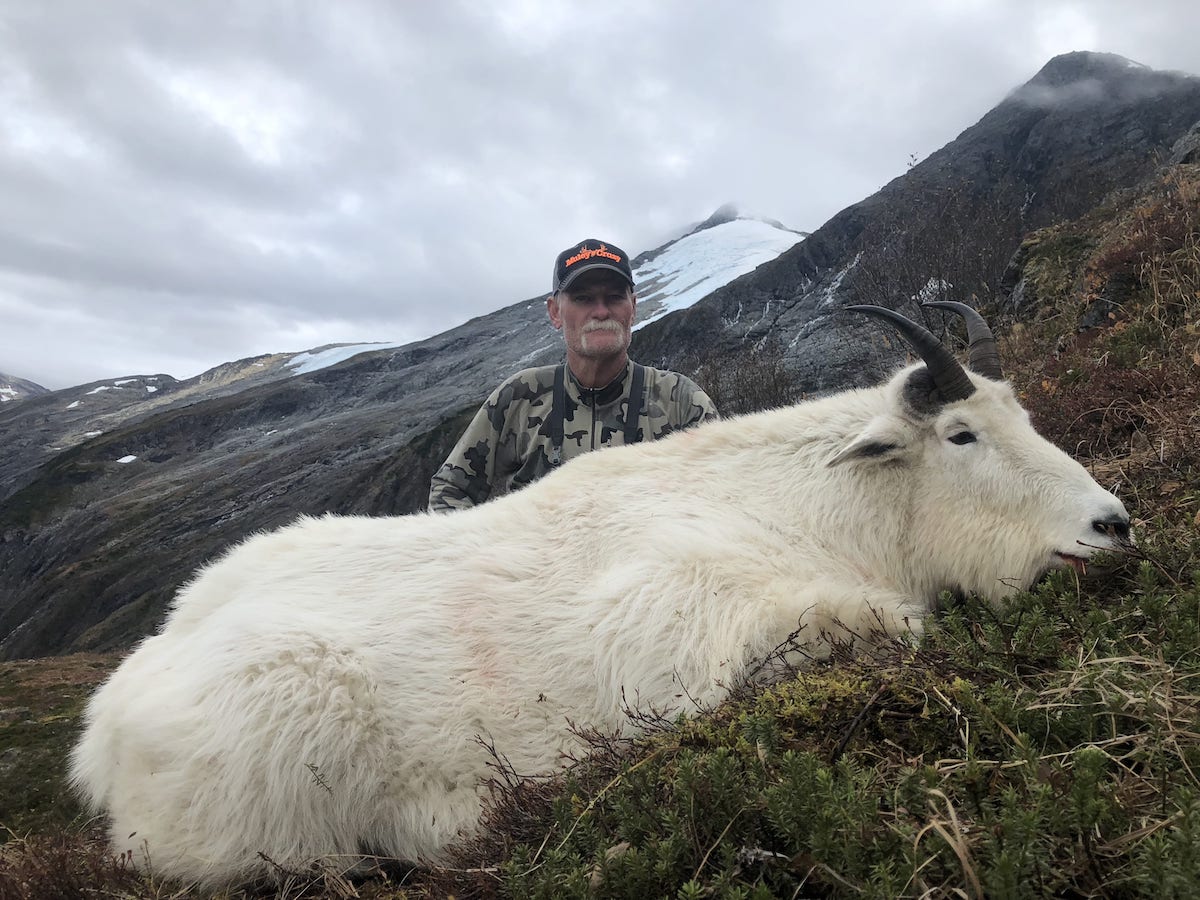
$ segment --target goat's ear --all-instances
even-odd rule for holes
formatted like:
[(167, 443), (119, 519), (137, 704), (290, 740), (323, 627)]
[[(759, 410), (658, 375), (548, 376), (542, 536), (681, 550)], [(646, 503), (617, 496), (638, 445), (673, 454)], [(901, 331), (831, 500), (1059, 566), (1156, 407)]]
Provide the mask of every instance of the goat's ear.
[(879, 417), (868, 424), (865, 430), (852, 440), (827, 461), (826, 466), (831, 467), (850, 461), (881, 462), (895, 461), (905, 454), (911, 440), (910, 432), (903, 422), (893, 417)]

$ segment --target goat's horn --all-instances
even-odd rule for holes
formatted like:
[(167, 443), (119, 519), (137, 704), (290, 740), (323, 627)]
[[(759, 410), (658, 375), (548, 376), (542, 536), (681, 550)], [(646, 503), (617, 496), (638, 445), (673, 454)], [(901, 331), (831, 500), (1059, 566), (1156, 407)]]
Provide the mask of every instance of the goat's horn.
[(991, 380), (1003, 380), (1003, 375), (995, 339), (988, 324), (976, 310), (966, 304), (955, 301), (929, 301), (921, 304), (925, 307), (932, 307), (949, 310), (958, 314), (966, 324), (969, 347), (969, 368)]
[(922, 358), (938, 391), (947, 403), (967, 398), (975, 392), (975, 388), (962, 366), (950, 351), (943, 347), (936, 337), (925, 328), (891, 309), (870, 305), (850, 305), (844, 309), (888, 320)]

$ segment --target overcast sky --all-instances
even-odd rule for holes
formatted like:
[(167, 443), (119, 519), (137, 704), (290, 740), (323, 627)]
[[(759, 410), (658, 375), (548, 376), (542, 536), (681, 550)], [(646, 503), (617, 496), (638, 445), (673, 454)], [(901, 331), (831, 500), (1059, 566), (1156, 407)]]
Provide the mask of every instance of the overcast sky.
[(744, 211), (810, 231), (960, 134), (1057, 54), (1073, 50), (1112, 51), (1153, 67), (1200, 73), (1200, 3), (1043, 0), (911, 0), (907, 2), (612, 2), (359, 2), (0, 0), (0, 371), (56, 388), (122, 375), (166, 373), (183, 379), (227, 360), (336, 342), (416, 340), (548, 289), (555, 253), (586, 236), (610, 240), (633, 254), (658, 245), (730, 200)]

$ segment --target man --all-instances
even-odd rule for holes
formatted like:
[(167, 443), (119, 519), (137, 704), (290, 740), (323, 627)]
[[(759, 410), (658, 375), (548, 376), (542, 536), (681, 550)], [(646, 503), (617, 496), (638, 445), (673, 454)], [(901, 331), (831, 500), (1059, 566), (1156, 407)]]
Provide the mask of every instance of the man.
[(627, 254), (610, 243), (588, 239), (558, 254), (554, 267), (552, 291), (545, 302), (551, 323), (565, 335), (566, 364), (522, 370), (501, 384), (489, 397), (430, 484), (429, 509), (435, 511), (468, 508), (532, 482), (572, 457), (603, 447), (656, 439), (718, 415), (710, 399), (694, 382), (680, 374), (635, 364), (627, 357), (636, 305), (635, 287)]

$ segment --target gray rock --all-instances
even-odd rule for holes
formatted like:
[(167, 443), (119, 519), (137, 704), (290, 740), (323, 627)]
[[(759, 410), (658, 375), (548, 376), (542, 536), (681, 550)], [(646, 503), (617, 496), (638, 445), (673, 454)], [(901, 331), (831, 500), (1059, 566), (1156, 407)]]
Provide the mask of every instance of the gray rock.
[(1195, 164), (1200, 163), (1200, 121), (1198, 121), (1172, 146), (1169, 163), (1173, 165), (1186, 164)]

